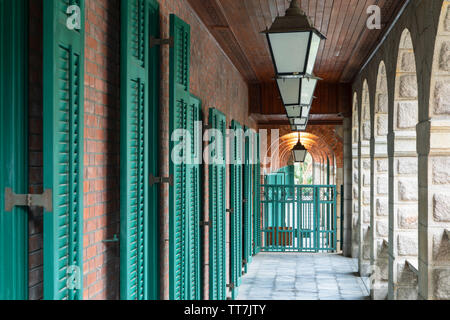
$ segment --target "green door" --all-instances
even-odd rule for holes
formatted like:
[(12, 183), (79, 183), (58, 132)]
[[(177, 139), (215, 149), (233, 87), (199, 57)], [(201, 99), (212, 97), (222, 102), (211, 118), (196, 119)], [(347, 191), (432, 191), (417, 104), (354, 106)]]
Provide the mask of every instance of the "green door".
[(28, 223), (27, 208), (14, 206), (8, 213), (5, 208), (5, 189), (8, 188), (16, 194), (28, 194), (28, 148), (27, 139), (28, 133), (27, 113), (28, 80), (26, 67), (28, 63), (27, 48), (28, 35), (27, 30), (27, 0), (0, 0), (0, 140), (0, 300), (18, 300), (27, 299), (28, 295)]
[(253, 169), (252, 162), (253, 164), (253, 154), (252, 150), (253, 142), (253, 132), (249, 128), (245, 127), (245, 151), (244, 174), (244, 196), (243, 203), (244, 201), (243, 222), (243, 258), (244, 272), (248, 272), (248, 265), (252, 260), (252, 215), (253, 217), (252, 209), (253, 195), (252, 191), (253, 187), (252, 183)]
[(149, 186), (149, 175), (157, 176), (157, 172), (158, 110), (159, 81), (158, 76), (159, 62), (157, 48), (149, 48), (149, 34), (158, 38), (159, 10), (156, 2), (148, 0), (122, 0), (121, 78), (121, 224), (120, 251), (121, 255), (121, 299), (128, 300), (138, 300), (157, 299), (158, 295), (158, 225), (158, 185)]
[(70, 30), (66, 27), (68, 0), (46, 0), (43, 7), (44, 35), (43, 63), (44, 77), (43, 85), (44, 125), (44, 190), (52, 189), (53, 212), (44, 211), (44, 298), (48, 300), (82, 299), (83, 231), (83, 197), (84, 101), (84, 1), (80, 0), (70, 2), (81, 7), (81, 29)]
[(216, 146), (210, 148), (209, 179), (209, 219), (210, 223), (209, 242), (209, 271), (210, 285), (209, 289), (210, 295), (210, 300), (226, 300), (226, 232), (226, 187), (225, 183), (226, 175), (226, 166), (225, 162), (226, 156), (226, 141), (225, 137), (226, 131), (226, 118), (224, 114), (216, 109), (210, 109), (209, 118), (210, 127), (214, 130), (216, 134), (210, 134), (210, 146)]
[(243, 181), (242, 177), (243, 149), (243, 133), (242, 126), (237, 122), (233, 120), (232, 123), (231, 128), (234, 133), (230, 148), (232, 161), (230, 165), (230, 188), (231, 186), (230, 195), (231, 210), (230, 229), (230, 257), (230, 272), (232, 296), (233, 300), (238, 296), (238, 288), (241, 284), (242, 272), (242, 213), (243, 209), (242, 198), (242, 189)]

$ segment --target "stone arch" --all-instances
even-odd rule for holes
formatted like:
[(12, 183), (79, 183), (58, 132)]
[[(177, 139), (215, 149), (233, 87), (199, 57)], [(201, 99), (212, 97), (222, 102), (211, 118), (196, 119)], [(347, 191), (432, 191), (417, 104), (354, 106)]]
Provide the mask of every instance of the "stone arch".
[(371, 128), (370, 103), (370, 94), (367, 80), (363, 80), (363, 84), (361, 97), (360, 136), (360, 162), (361, 166), (360, 171), (360, 182), (359, 186), (360, 192), (359, 200), (360, 204), (359, 219), (360, 222), (359, 227), (360, 236), (362, 240), (359, 258), (359, 269), (362, 276), (367, 276), (370, 272), (370, 255), (371, 251), (370, 234), (371, 227), (370, 226), (370, 191), (371, 181), (370, 177), (371, 173), (370, 170), (371, 166), (370, 151)]
[(381, 61), (378, 70), (376, 86), (374, 110), (374, 126), (373, 137), (371, 140), (371, 157), (373, 160), (371, 167), (371, 172), (373, 184), (371, 188), (371, 238), (372, 242), (371, 247), (371, 265), (375, 267), (375, 280), (375, 284), (370, 292), (373, 300), (383, 300), (387, 298), (388, 282), (388, 238), (389, 234), (388, 203), (388, 189), (389, 185), (388, 180), (388, 150), (387, 146), (388, 124), (388, 91), (386, 67), (383, 61)]
[(358, 95), (355, 91), (353, 98), (352, 117), (352, 186), (352, 199), (353, 197), (352, 206), (352, 248), (351, 253), (353, 258), (359, 258), (360, 245), (359, 241), (360, 237), (360, 232), (356, 232), (359, 230), (359, 169), (359, 153), (360, 133), (359, 135), (360, 127), (360, 122), (358, 100)]
[(417, 276), (416, 272), (418, 255), (418, 160), (416, 148), (416, 126), (418, 122), (418, 86), (416, 70), (416, 60), (410, 31), (406, 28), (402, 33), (400, 40), (395, 79), (395, 87), (392, 132), (389, 133), (388, 144), (392, 146), (389, 151), (389, 178), (390, 182), (389, 199), (389, 289), (389, 299), (417, 299)]
[(419, 202), (419, 241), (420, 245), (419, 256), (419, 295), (421, 299), (437, 299), (446, 300), (450, 299), (450, 199), (450, 63), (450, 1), (443, 1), (437, 30), (431, 74), (429, 103), (424, 104), (425, 109), (421, 113), (421, 121), (417, 127), (419, 160), (419, 181), (420, 185)]

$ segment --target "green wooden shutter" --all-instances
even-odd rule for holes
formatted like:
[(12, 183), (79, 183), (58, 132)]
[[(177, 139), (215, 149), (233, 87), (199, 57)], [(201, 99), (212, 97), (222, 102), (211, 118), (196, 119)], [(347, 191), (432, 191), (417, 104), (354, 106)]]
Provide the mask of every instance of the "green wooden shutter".
[(5, 211), (4, 197), (6, 188), (10, 188), (15, 194), (28, 194), (27, 182), (28, 166), (27, 148), (28, 110), (27, 104), (28, 88), (27, 67), (28, 63), (27, 48), (28, 35), (27, 28), (27, 1), (21, 0), (0, 0), (0, 139), (0, 300), (17, 300), (28, 299), (28, 222), (27, 209), (22, 207), (15, 207), (9, 212)]
[(232, 299), (236, 299), (238, 292), (238, 288), (241, 284), (242, 272), (242, 211), (243, 207), (242, 202), (242, 187), (243, 183), (242, 174), (242, 165), (243, 159), (242, 155), (243, 139), (243, 135), (242, 126), (237, 122), (233, 120), (230, 128), (234, 131), (234, 135), (230, 149), (232, 153), (232, 162), (230, 166), (231, 176), (231, 181), (230, 200), (232, 212), (231, 214), (230, 231), (231, 232), (230, 239), (230, 253), (231, 257), (230, 262), (230, 268), (231, 282), (234, 286), (232, 289)]
[(225, 137), (226, 131), (226, 119), (225, 115), (216, 109), (210, 109), (209, 118), (209, 122), (211, 129), (216, 129), (222, 133), (222, 142), (215, 141), (217, 137), (211, 136), (210, 143), (216, 143), (216, 148), (211, 148), (211, 159), (217, 159), (220, 161), (210, 161), (209, 168), (209, 219), (211, 224), (209, 235), (209, 256), (210, 292), (210, 300), (226, 300), (226, 264), (225, 260), (226, 246), (226, 202), (226, 192), (225, 188), (226, 170), (225, 160), (226, 158), (226, 141)]
[(249, 128), (245, 127), (245, 153), (244, 176), (244, 208), (243, 227), (244, 231), (243, 236), (243, 248), (244, 270), (246, 273), (248, 270), (248, 265), (252, 260), (252, 203), (253, 199), (252, 194), (252, 149), (252, 132)]
[[(53, 212), (44, 212), (44, 299), (82, 299), (83, 229), (83, 197), (84, 99), (84, 1), (46, 0), (43, 7), (44, 35), (43, 68), (44, 72), (43, 93), (44, 119), (44, 189), (52, 189)], [(67, 17), (66, 11), (69, 4), (78, 5), (81, 9), (81, 30), (69, 30), (66, 25)]]
[[(152, 252), (153, 259), (156, 244), (149, 243), (149, 200), (158, 201), (154, 197), (156, 186), (149, 190), (149, 159), (155, 158), (155, 154), (149, 153), (149, 138), (155, 137), (155, 122), (150, 129), (150, 120), (158, 116), (153, 105), (151, 115), (149, 101), (155, 102), (155, 77), (152, 68), (157, 68), (154, 64), (158, 62), (154, 60), (150, 65), (149, 31), (150, 23), (155, 24), (155, 7), (147, 0), (122, 0), (121, 69), (121, 199), (121, 295), (121, 299), (128, 300), (145, 300), (151, 298), (149, 295), (150, 285), (155, 286), (156, 279), (148, 277), (155, 274), (149, 270), (149, 256)], [(152, 223), (156, 214), (154, 203), (152, 203)], [(152, 15), (153, 21), (150, 21), (150, 13), (152, 9)], [(153, 241), (156, 241), (155, 237), (153, 229)], [(152, 297), (156, 295), (152, 288)]]
[(187, 300), (200, 300), (201, 289), (200, 266), (200, 212), (201, 208), (200, 199), (200, 163), (195, 160), (202, 156), (202, 151), (201, 147), (202, 143), (201, 128), (196, 126), (196, 122), (201, 121), (201, 101), (194, 96), (191, 96), (190, 102), (188, 107), (187, 126), (191, 136), (190, 157), (190, 161), (187, 166), (188, 208), (186, 220), (187, 228), (187, 250), (188, 269), (186, 282), (187, 284)]
[[(155, 46), (149, 49), (149, 64), (148, 73), (149, 81), (149, 116), (148, 120), (149, 126), (148, 149), (148, 165), (149, 173), (155, 176), (159, 176), (159, 159), (160, 133), (159, 126), (160, 122), (159, 117), (160, 77), (160, 46)], [(160, 226), (159, 211), (159, 194), (160, 186), (157, 184), (149, 187), (148, 212), (148, 282), (148, 300), (157, 300), (160, 296), (160, 262), (159, 258), (160, 234), (159, 230)], [(156, 38), (160, 38), (160, 14), (159, 5), (156, 0), (148, 0), (149, 6), (149, 34)]]
[(256, 254), (260, 252), (261, 248), (261, 172), (260, 168), (261, 164), (260, 157), (260, 134), (255, 134), (255, 153), (254, 176), (254, 188), (253, 221), (253, 253)]
[[(188, 222), (189, 212), (189, 191), (191, 187), (188, 183), (188, 177), (186, 161), (182, 163), (175, 163), (171, 158), (169, 167), (170, 173), (173, 177), (174, 185), (169, 188), (169, 228), (170, 232), (169, 257), (169, 274), (170, 280), (169, 296), (171, 300), (185, 300), (189, 298), (189, 257), (187, 248), (189, 244)], [(174, 44), (170, 51), (170, 134), (179, 129), (187, 129), (188, 106), (189, 106), (191, 99), (189, 92), (190, 43), (190, 26), (176, 16), (176, 15), (170, 14), (170, 34), (174, 40)], [(176, 142), (170, 139), (169, 150), (171, 157), (174, 149), (178, 144), (182, 144), (186, 147), (186, 140)], [(187, 159), (188, 155), (182, 154), (183, 158)]]

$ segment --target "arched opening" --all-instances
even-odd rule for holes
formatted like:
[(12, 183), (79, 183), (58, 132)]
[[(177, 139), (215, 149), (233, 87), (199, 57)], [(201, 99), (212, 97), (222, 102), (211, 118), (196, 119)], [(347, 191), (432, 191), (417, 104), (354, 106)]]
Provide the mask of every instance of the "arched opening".
[(370, 151), (371, 128), (370, 105), (369, 89), (366, 79), (363, 84), (361, 106), (361, 121), (360, 144), (360, 160), (361, 166), (360, 179), (360, 230), (362, 242), (361, 245), (361, 250), (359, 258), (359, 269), (362, 276), (370, 275), (370, 261), (371, 255), (370, 232), (371, 229), (370, 224), (371, 220), (370, 207), (370, 190), (371, 174), (370, 170), (371, 166)]
[(313, 159), (310, 153), (307, 155), (304, 163), (295, 163), (294, 166), (294, 178), (295, 184), (302, 185), (312, 185), (313, 183)]
[(393, 143), (393, 154), (390, 154), (390, 178), (393, 183), (389, 197), (390, 209), (389, 243), (390, 247), (389, 270), (389, 299), (417, 299), (417, 284), (418, 234), (418, 167), (416, 145), (416, 126), (418, 122), (418, 89), (414, 51), (411, 36), (408, 30), (403, 31), (400, 41), (396, 75), (396, 82), (393, 118), (393, 136), (388, 143)]
[(353, 98), (352, 135), (352, 182), (353, 188), (352, 195), (353, 199), (352, 212), (352, 258), (359, 258), (360, 235), (359, 228), (359, 161), (359, 139), (360, 141), (359, 132), (359, 118), (358, 97), (356, 91)]
[(388, 207), (388, 152), (387, 145), (388, 123), (388, 99), (386, 69), (384, 62), (382, 61), (379, 67), (375, 97), (374, 128), (374, 139), (370, 142), (374, 144), (372, 172), (373, 178), (373, 186), (371, 190), (373, 200), (371, 204), (371, 234), (372, 238), (371, 255), (371, 264), (374, 269), (374, 273), (373, 286), (371, 292), (372, 298), (376, 300), (383, 300), (387, 298), (388, 275), (388, 242), (389, 230)]
[[(450, 63), (450, 1), (443, 1), (435, 45), (431, 79), (429, 103), (424, 105), (420, 113), (420, 121), (417, 132), (420, 139), (425, 142), (418, 145), (419, 161), (419, 179), (420, 183), (419, 206), (419, 243), (421, 244), (419, 252), (419, 293), (420, 299), (450, 300), (449, 280), (450, 274), (450, 211), (449, 207), (450, 191), (450, 176), (449, 172), (450, 164)], [(431, 249), (422, 251), (422, 247)]]

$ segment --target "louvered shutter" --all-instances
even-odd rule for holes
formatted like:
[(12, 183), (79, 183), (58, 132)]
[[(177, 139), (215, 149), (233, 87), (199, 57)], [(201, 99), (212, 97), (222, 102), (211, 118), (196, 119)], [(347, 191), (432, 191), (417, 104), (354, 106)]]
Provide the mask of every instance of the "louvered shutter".
[(122, 0), (121, 57), (121, 194), (121, 237), (120, 248), (121, 266), (120, 270), (121, 286), (121, 299), (128, 300), (143, 300), (148, 298), (148, 193), (148, 171), (149, 101), (148, 64), (149, 50), (148, 42), (149, 28), (148, 15), (149, 9), (147, 0)]
[[(43, 7), (44, 35), (43, 67), (44, 73), (43, 94), (44, 116), (44, 189), (52, 189), (53, 212), (44, 212), (44, 298), (57, 300), (66, 299), (82, 299), (82, 282), (83, 198), (83, 125), (84, 99), (83, 95), (84, 83), (84, 1), (46, 0)], [(67, 17), (66, 10), (70, 4), (77, 5), (81, 8), (81, 29), (69, 30), (66, 25)]]
[(214, 140), (220, 137), (211, 136), (210, 143), (216, 142), (216, 148), (211, 148), (211, 159), (218, 159), (221, 161), (210, 161), (209, 168), (209, 218), (211, 223), (209, 244), (210, 248), (209, 252), (210, 296), (211, 300), (226, 300), (226, 265), (225, 261), (226, 243), (226, 209), (225, 205), (226, 189), (225, 191), (226, 167), (225, 163), (226, 155), (226, 143), (225, 139), (226, 129), (226, 119), (225, 115), (216, 109), (210, 109), (209, 118), (209, 123), (212, 129), (218, 130), (222, 133), (221, 142)]
[(187, 285), (188, 286), (186, 299), (191, 300), (200, 300), (201, 283), (200, 280), (200, 192), (200, 164), (198, 161), (199, 157), (202, 157), (202, 140), (200, 127), (196, 127), (196, 122), (201, 121), (201, 101), (192, 95), (188, 106), (187, 127), (191, 135), (190, 162), (187, 166), (187, 170), (188, 208), (186, 221), (187, 225), (187, 258), (188, 262)]
[(254, 189), (253, 222), (253, 250), (254, 254), (260, 253), (261, 248), (261, 180), (261, 173), (260, 165), (261, 167), (260, 154), (260, 135), (255, 133), (255, 157), (254, 174), (253, 181)]
[(243, 135), (242, 126), (237, 122), (233, 120), (231, 128), (233, 130), (234, 134), (230, 149), (232, 153), (231, 157), (232, 161), (230, 166), (231, 176), (231, 185), (230, 196), (231, 210), (232, 208), (230, 227), (231, 257), (230, 261), (231, 265), (230, 269), (231, 279), (231, 283), (235, 286), (232, 290), (232, 298), (235, 299), (238, 294), (238, 288), (241, 284), (242, 272), (242, 211), (243, 207), (242, 202), (242, 187), (243, 183), (242, 176), (242, 165), (243, 159), (242, 155), (243, 143)]
[(252, 147), (253, 145), (252, 132), (249, 128), (245, 127), (245, 153), (244, 176), (244, 210), (243, 225), (244, 232), (243, 247), (244, 271), (247, 272), (248, 270), (248, 265), (252, 260), (252, 204), (253, 200), (252, 193), (252, 154), (253, 156)]
[[(183, 300), (188, 299), (189, 265), (188, 261), (189, 257), (187, 249), (189, 241), (188, 236), (189, 197), (188, 196), (188, 175), (186, 161), (181, 163), (175, 162), (171, 158), (169, 167), (170, 173), (173, 177), (174, 181), (174, 185), (169, 187), (169, 227), (170, 233), (169, 272), (170, 280), (169, 296), (171, 300)], [(190, 43), (190, 26), (176, 16), (172, 14), (170, 16), (170, 34), (174, 40), (174, 44), (170, 51), (170, 134), (179, 129), (187, 129), (188, 106), (190, 102), (189, 85)], [(171, 157), (175, 147), (180, 144), (186, 149), (187, 145), (185, 139), (175, 142), (170, 139), (169, 148)], [(187, 154), (181, 154), (180, 156), (187, 160)]]

